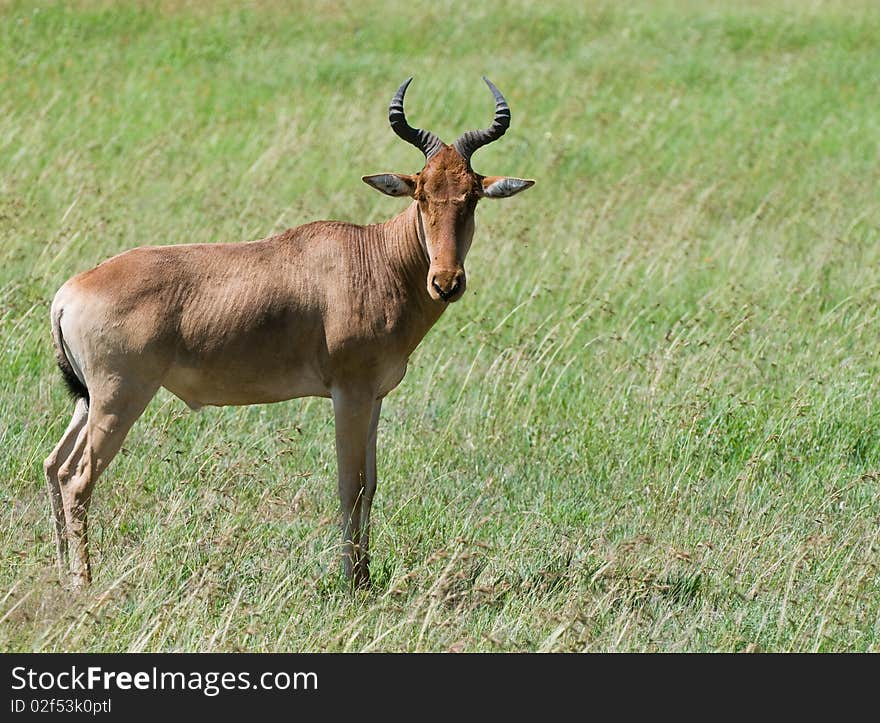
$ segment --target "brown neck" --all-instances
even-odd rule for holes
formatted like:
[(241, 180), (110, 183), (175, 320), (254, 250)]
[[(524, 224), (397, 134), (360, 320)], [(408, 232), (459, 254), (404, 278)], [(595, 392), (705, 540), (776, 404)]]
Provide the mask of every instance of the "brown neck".
[(429, 264), (418, 204), (414, 201), (409, 207), (397, 216), (382, 224), (382, 234), (385, 258), (394, 288), (392, 293), (399, 298), (406, 308), (405, 317), (407, 335), (412, 338), (412, 349), (416, 346), (444, 311), (447, 305), (432, 299), (427, 290), (427, 280)]

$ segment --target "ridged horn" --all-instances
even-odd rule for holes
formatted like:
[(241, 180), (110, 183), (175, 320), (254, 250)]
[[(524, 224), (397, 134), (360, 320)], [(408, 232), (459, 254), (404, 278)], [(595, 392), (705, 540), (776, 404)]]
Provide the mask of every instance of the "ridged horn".
[(467, 131), (458, 138), (452, 146), (469, 162), (473, 153), (481, 147), (498, 139), (506, 132), (510, 125), (511, 115), (508, 103), (495, 85), (483, 75), (484, 81), (492, 92), (495, 99), (495, 116), (492, 124), (488, 129)]
[(423, 151), (427, 161), (444, 146), (443, 141), (432, 132), (411, 127), (408, 123), (404, 111), (404, 98), (407, 88), (414, 78), (410, 77), (400, 87), (393, 98), (389, 108), (389, 119), (391, 127), (399, 137)]

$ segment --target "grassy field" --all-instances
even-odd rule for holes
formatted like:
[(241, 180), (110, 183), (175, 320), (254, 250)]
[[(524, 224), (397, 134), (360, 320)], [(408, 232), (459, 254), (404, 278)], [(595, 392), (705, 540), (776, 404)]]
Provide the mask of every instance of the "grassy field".
[[(880, 75), (880, 9), (875, 2), (609, 2), (429, 4), (339, 1), (313, 4), (172, 2), (113, 8), (110, 3), (0, 3), (0, 528), (0, 648), (7, 650), (382, 651), (880, 651)], [(351, 594), (339, 574), (332, 411), (326, 399), (192, 412), (164, 390), (152, 404), (97, 487), (91, 515), (94, 586), (77, 596), (59, 588), (42, 465), (73, 411), (52, 358), (48, 318), (49, 301), (62, 281), (119, 251), (141, 244), (250, 240), (320, 217), (372, 223), (395, 215), (405, 203), (379, 195), (359, 181), (366, 172), (419, 170), (422, 157), (388, 128), (387, 105), (398, 84), (412, 73), (408, 118), (448, 139), (491, 120), (492, 100), (479, 75), (492, 77), (511, 102), (514, 123), (505, 138), (474, 156), (477, 171), (537, 178), (528, 194), (479, 207), (466, 297), (443, 317), (414, 355), (407, 378), (386, 401), (379, 437), (380, 482), (374, 510), (374, 590)]]

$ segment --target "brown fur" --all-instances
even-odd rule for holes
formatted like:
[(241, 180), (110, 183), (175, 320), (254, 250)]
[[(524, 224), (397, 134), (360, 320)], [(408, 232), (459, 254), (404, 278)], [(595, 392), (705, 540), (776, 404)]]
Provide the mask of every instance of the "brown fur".
[(359, 583), (368, 583), (369, 512), (376, 483), (376, 432), (382, 398), (402, 380), (409, 356), (446, 307), (465, 292), (464, 262), (474, 231), (473, 214), (485, 181), (448, 145), (413, 176), (400, 176), (412, 189), (415, 203), (387, 223), (366, 227), (336, 222), (311, 223), (257, 242), (133, 248), (66, 282), (54, 297), (52, 317), (58, 354), (91, 397), (89, 405), (78, 404), (72, 422), (44, 466), (56, 525), (59, 567), (66, 574), (68, 543), (73, 552), (69, 570), (73, 585), (84, 585), (90, 578), (86, 518), (94, 483), (119, 449), (129, 429), (159, 388), (165, 387), (192, 407), (276, 402), (302, 396), (332, 397), (335, 412), (338, 473), (343, 522), (345, 571)]

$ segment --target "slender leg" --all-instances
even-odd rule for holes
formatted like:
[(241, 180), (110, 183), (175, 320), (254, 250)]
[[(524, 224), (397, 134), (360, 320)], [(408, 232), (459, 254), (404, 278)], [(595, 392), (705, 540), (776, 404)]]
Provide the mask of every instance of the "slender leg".
[(93, 397), (86, 422), (71, 456), (59, 472), (59, 478), (71, 556), (70, 565), (70, 580), (73, 588), (82, 588), (91, 581), (87, 526), (87, 514), (94, 484), (119, 450), (131, 426), (140, 415), (152, 396), (151, 394), (127, 394), (124, 398), (117, 394), (112, 400), (100, 400)]
[[(369, 487), (367, 453), (374, 416), (378, 420), (378, 408), (374, 415), (375, 399), (372, 395), (346, 390), (335, 390), (332, 395), (335, 414), (338, 480), (343, 538), (343, 566), (345, 574), (357, 586), (369, 584), (368, 562), (362, 547), (362, 522), (364, 518), (364, 505)], [(375, 488), (375, 472), (371, 483)], [(372, 488), (368, 495), (372, 500)]]
[(374, 400), (367, 441), (366, 456), (366, 468), (365, 485), (362, 497), (360, 515), (360, 523), (361, 537), (360, 541), (361, 553), (360, 559), (363, 569), (362, 575), (369, 584), (369, 544), (371, 528), (370, 518), (372, 504), (377, 485), (377, 461), (376, 454), (378, 425), (381, 409), (382, 399)]
[(65, 577), (68, 564), (66, 526), (58, 471), (74, 450), (76, 441), (86, 422), (88, 414), (88, 406), (85, 398), (78, 398), (76, 403), (72, 419), (61, 439), (44, 463), (44, 469), (54, 521), (58, 568), (60, 576)]

